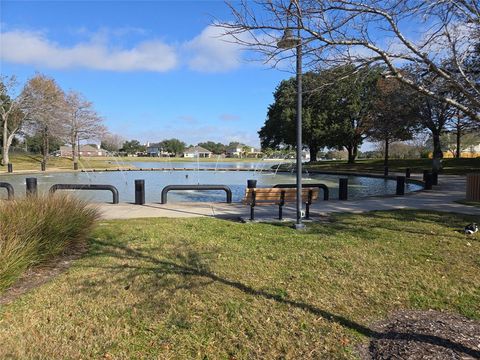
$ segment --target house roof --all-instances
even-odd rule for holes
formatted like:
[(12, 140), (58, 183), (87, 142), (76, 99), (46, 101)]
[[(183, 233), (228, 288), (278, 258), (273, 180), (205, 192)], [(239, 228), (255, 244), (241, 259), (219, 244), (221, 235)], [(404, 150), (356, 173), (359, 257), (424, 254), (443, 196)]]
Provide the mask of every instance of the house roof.
[(200, 146), (192, 146), (194, 147), (190, 147), (185, 150), (184, 153), (212, 153), (212, 152)]
[[(80, 147), (79, 151), (89, 151), (94, 152), (103, 151), (107, 151), (103, 149), (99, 149), (90, 145), (80, 145)], [(60, 146), (60, 151), (71, 151), (72, 149), (72, 147), (67, 145), (65, 146)]]

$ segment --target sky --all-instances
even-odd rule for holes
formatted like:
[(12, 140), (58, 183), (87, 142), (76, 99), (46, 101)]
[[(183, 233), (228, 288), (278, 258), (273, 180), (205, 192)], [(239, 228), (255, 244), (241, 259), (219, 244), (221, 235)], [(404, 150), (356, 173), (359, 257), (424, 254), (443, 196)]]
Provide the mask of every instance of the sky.
[(231, 18), (229, 10), (223, 1), (10, 1), (1, 0), (0, 5), (0, 68), (2, 75), (16, 75), (22, 85), (38, 71), (55, 79), (64, 91), (75, 90), (81, 93), (94, 104), (110, 131), (127, 139), (136, 139), (142, 142), (156, 142), (163, 139), (175, 137), (192, 144), (208, 140), (225, 143), (236, 141), (259, 147), (258, 131), (265, 121), (268, 105), (273, 102), (273, 92), (280, 81), (293, 75), (257, 62), (247, 61), (247, 54), (238, 45), (227, 42), (219, 37), (221, 30), (211, 25), (216, 20), (227, 21)]

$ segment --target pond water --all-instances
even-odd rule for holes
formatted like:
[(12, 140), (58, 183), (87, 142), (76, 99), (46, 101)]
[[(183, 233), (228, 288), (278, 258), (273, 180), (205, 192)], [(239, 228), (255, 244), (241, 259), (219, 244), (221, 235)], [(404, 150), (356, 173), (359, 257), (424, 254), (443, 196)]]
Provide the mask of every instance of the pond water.
[[(275, 172), (276, 164), (268, 162), (224, 162), (220, 163), (192, 162), (165, 163), (161, 162), (128, 162), (129, 166), (143, 168), (215, 168), (220, 169), (225, 168), (252, 169), (248, 171), (201, 171), (193, 170), (135, 171), (81, 172), (36, 174), (32, 175), (21, 175), (7, 174), (0, 176), (0, 181), (9, 182), (14, 186), (16, 196), (23, 196), (25, 192), (25, 178), (30, 177), (37, 177), (39, 192), (47, 192), (52, 185), (58, 183), (66, 183), (107, 184), (115, 186), (119, 192), (121, 202), (134, 202), (134, 179), (145, 179), (146, 202), (160, 202), (161, 190), (168, 185), (204, 185), (208, 184), (227, 185), (231, 188), (234, 202), (241, 201), (245, 191), (247, 179), (257, 179), (257, 187), (270, 187), (276, 184), (285, 183), (295, 184), (295, 173)], [(375, 178), (349, 176), (349, 199), (356, 199), (378, 195), (395, 195), (396, 184), (395, 180), (387, 180)], [(183, 201), (225, 201), (225, 193), (221, 191), (210, 191), (206, 192), (194, 191), (171, 191), (168, 196), (168, 202)], [(307, 183), (325, 183), (330, 189), (330, 199), (338, 198), (338, 179), (344, 176), (317, 174), (304, 174), (303, 181)], [(73, 191), (80, 197), (95, 202), (112, 202), (111, 193), (107, 191)], [(415, 191), (421, 189), (419, 185), (407, 184), (406, 192)], [(7, 198), (5, 189), (0, 189), (0, 198)]]

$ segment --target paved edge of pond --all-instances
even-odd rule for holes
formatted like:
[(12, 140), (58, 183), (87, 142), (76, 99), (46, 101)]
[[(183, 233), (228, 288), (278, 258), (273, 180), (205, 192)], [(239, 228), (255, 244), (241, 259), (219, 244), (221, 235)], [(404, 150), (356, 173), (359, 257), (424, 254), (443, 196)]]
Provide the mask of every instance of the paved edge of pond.
[[(358, 200), (346, 201), (333, 200), (329, 201), (318, 201), (311, 206), (311, 219), (316, 220), (330, 213), (341, 212), (359, 213), (377, 210), (389, 210), (412, 209), (440, 211), (480, 216), (480, 208), (457, 203), (454, 201), (465, 199), (466, 178), (462, 176), (446, 175), (439, 177), (439, 186), (435, 186), (434, 190), (411, 193), (405, 196), (379, 197), (372, 197)], [(102, 215), (103, 219), (119, 219), (161, 217), (179, 218), (192, 217), (212, 217), (234, 219), (249, 219), (249, 207), (240, 203), (208, 203), (198, 202), (190, 203), (178, 202), (166, 204), (152, 203), (141, 205), (122, 203), (117, 205), (107, 204), (96, 204)], [(256, 218), (260, 221), (273, 221), (278, 215), (278, 206), (258, 206), (256, 210)], [(284, 207), (284, 215), (285, 221), (290, 221), (295, 218), (295, 207), (291, 204)]]

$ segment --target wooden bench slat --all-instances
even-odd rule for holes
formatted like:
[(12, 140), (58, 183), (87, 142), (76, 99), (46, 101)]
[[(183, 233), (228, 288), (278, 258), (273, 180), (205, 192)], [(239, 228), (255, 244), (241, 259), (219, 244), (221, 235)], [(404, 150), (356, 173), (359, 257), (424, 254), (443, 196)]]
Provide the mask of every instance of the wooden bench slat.
[[(253, 197), (253, 191), (255, 191), (255, 199), (257, 203), (262, 204), (276, 204), (280, 203), (281, 199), (281, 194), (284, 193), (284, 202), (291, 202), (296, 200), (296, 188), (257, 188), (253, 189), (247, 188), (246, 191), (245, 197), (242, 202), (247, 203), (251, 202)], [(311, 190), (312, 195), (311, 200), (313, 201), (318, 199), (319, 192), (317, 188), (302, 188), (302, 201), (308, 201), (308, 197)]]
[[(254, 210), (256, 206), (263, 205), (275, 205), (279, 206), (279, 219), (283, 220), (283, 205), (286, 203), (290, 203), (296, 201), (297, 189), (293, 188), (247, 188), (242, 203), (246, 204), (251, 206), (250, 215), (251, 220), (254, 220)], [(309, 218), (309, 209), (312, 202), (318, 199), (319, 192), (319, 188), (306, 188), (302, 188), (302, 200), (306, 205), (306, 217)]]

